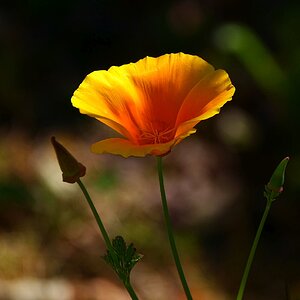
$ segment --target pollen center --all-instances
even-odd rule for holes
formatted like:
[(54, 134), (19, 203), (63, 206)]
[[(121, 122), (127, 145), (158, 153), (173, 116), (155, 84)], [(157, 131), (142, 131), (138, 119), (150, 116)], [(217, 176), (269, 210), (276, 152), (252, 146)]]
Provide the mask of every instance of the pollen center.
[(169, 128), (165, 126), (164, 122), (151, 122), (147, 128), (148, 129), (141, 129), (139, 140), (140, 144), (153, 144), (166, 143), (172, 140), (174, 136), (174, 128)]

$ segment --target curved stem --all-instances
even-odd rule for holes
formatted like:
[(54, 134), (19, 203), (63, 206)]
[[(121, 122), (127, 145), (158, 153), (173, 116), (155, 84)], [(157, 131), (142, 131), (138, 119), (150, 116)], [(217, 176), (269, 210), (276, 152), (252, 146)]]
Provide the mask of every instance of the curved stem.
[(267, 198), (267, 204), (261, 220), (257, 231), (252, 245), (248, 259), (246, 265), (240, 285), (239, 289), (236, 300), (242, 300), (243, 298), (244, 292), (248, 278), (249, 274), (253, 261), (261, 234), (263, 229), (270, 209), (272, 202), (271, 198)]
[[(96, 209), (90, 196), (84, 185), (79, 178), (77, 182), (80, 187), (86, 199), (95, 218), (106, 245), (107, 249), (109, 250), (112, 255), (114, 260), (117, 261), (117, 258), (111, 242), (107, 232)], [(124, 285), (132, 299), (133, 300), (138, 300), (138, 298), (134, 290), (131, 285), (130, 280), (126, 281), (122, 280)]]
[(81, 181), (79, 178), (77, 182), (81, 189), (90, 207), (95, 218), (102, 235), (104, 239), (105, 243), (107, 247), (112, 253), (114, 252), (110, 239), (106, 230), (97, 211), (89, 194), (84, 185)]
[(167, 232), (172, 252), (173, 256), (177, 269), (181, 282), (187, 298), (188, 300), (192, 300), (192, 296), (187, 283), (179, 257), (173, 233), (172, 226), (169, 213), (164, 184), (163, 176), (162, 159), (161, 157), (157, 157), (157, 167), (159, 180), (161, 197), (164, 216), (167, 229)]

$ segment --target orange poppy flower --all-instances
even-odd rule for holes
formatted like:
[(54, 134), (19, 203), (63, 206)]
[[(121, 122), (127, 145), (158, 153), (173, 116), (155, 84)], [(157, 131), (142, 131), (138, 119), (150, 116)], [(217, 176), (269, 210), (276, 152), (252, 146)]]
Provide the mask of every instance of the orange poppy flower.
[(193, 127), (202, 120), (209, 118), (218, 113), (221, 107), (232, 98), (235, 90), (225, 70), (217, 70), (198, 56), (177, 53), (164, 55), (157, 58), (147, 57), (136, 62), (117, 67), (113, 66), (107, 71), (102, 70), (93, 72), (86, 77), (72, 97), (72, 104), (83, 113), (95, 118), (121, 134), (124, 138), (109, 138), (93, 144), (91, 149), (95, 153), (109, 153), (125, 156), (166, 155), (177, 143), (197, 130)]

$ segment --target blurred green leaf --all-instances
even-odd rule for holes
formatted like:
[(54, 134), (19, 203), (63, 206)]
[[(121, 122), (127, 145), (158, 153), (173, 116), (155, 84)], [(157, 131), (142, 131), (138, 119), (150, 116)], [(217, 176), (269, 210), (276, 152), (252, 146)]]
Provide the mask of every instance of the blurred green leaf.
[(235, 54), (244, 65), (260, 87), (264, 90), (273, 94), (282, 95), (286, 92), (287, 80), (286, 75), (282, 70), (274, 58), (272, 54), (261, 39), (257, 36), (255, 32), (246, 26), (235, 24), (228, 24), (223, 26), (216, 32), (215, 39), (217, 45), (223, 50)]

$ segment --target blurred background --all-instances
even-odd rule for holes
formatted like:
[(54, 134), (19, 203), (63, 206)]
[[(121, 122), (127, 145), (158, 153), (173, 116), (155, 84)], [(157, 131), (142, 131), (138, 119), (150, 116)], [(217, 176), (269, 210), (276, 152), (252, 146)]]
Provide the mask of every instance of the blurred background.
[(142, 300), (185, 299), (172, 261), (163, 221), (154, 158), (123, 158), (110, 155), (98, 156), (90, 153), (89, 145), (112, 134), (110, 130), (95, 120), (81, 114), (71, 106), (70, 98), (85, 76), (92, 71), (136, 61), (146, 56), (155, 56), (179, 51), (200, 56), (216, 67), (228, 71), (236, 90), (233, 101), (225, 105), (220, 114), (198, 125), (198, 131), (179, 145), (164, 159), (166, 188), (180, 254), (194, 298), (198, 300), (227, 300), (235, 297), (253, 238), (265, 205), (263, 194), (264, 187), (277, 164), (286, 156), (290, 156), (284, 193), (273, 205), (255, 259), (246, 291), (245, 300), (300, 300), (300, 203), (299, 199), (300, 185), (299, 93), (300, 81), (300, 1), (265, 0), (261, 1), (215, 0), (142, 1), (68, 0), (60, 1), (28, 0), (24, 1), (1, 1), (0, 8), (0, 289), (0, 300), (126, 300), (130, 299), (115, 275), (101, 258), (105, 248), (94, 220), (77, 185), (63, 184), (55, 156), (48, 140), (54, 134), (87, 168), (87, 176), (83, 179), (111, 236), (121, 234), (145, 256), (132, 272), (132, 282)]

